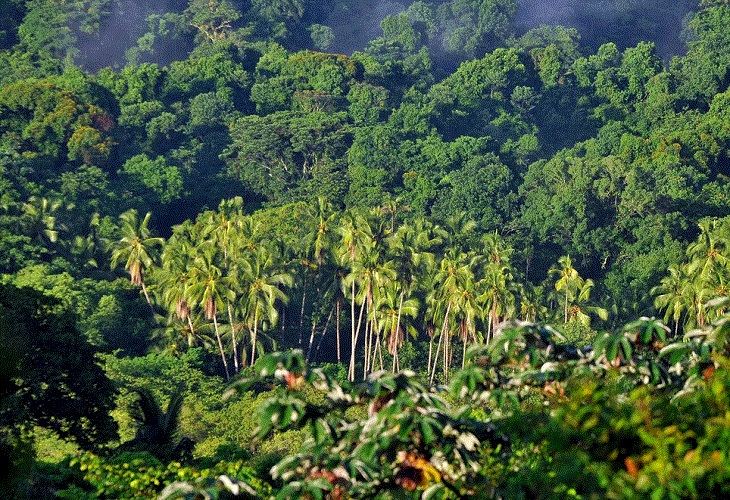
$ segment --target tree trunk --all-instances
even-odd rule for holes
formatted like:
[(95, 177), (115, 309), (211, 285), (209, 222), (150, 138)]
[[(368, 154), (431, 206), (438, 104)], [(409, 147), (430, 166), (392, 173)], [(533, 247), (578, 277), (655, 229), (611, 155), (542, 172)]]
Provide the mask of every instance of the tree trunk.
[[(447, 329), (448, 323), (448, 315), (450, 311), (451, 303), (449, 303), (446, 311), (438, 344), (436, 352), (434, 356), (434, 361), (430, 379), (430, 382), (432, 385), (436, 370), (438, 357), (441, 344), (444, 338), (445, 333)], [(446, 371), (446, 366), (444, 368)]]
[(251, 356), (250, 365), (253, 366), (255, 361), (256, 349), (257, 335), (258, 321), (257, 319), (258, 315), (256, 311), (254, 314), (254, 322), (252, 334), (252, 339)]
[(187, 314), (187, 319), (191, 334), (188, 338), (188, 348), (193, 347), (194, 343), (195, 336), (195, 332), (192, 320), (190, 314)]
[[(404, 297), (404, 291), (401, 291), (397, 319), (396, 329), (394, 333), (398, 336), (400, 329), (400, 324), (401, 318), (402, 308)], [(399, 364), (398, 356), (399, 346), (397, 340), (394, 346), (394, 352), (392, 353), (393, 357), (393, 374), (396, 370), (396, 364)]]
[[(321, 334), (320, 338), (315, 350), (315, 354), (314, 360), (317, 360), (321, 345), (324, 338), (333, 314), (335, 309), (334, 305), (332, 309), (331, 309), (324, 327)], [(308, 356), (307, 361), (310, 362), (310, 356)]]
[(215, 332), (221, 355), (225, 371), (226, 379), (227, 382), (230, 378), (227, 361), (225, 355), (222, 342), (219, 331), (217, 320), (215, 315), (213, 315), (213, 319)]
[(316, 321), (313, 321), (307, 348), (307, 354), (306, 359), (309, 360), (316, 331)]
[(143, 293), (150, 309), (153, 317), (153, 319), (155, 315), (155, 311), (150, 299), (146, 286), (143, 280), (140, 281), (140, 282)]
[(237, 342), (236, 336), (235, 327), (232, 314), (232, 309), (230, 301), (227, 301), (227, 305), (229, 321), (231, 331), (233, 350), (234, 365), (234, 369), (235, 373), (239, 373), (239, 360)]
[[(355, 325), (354, 321), (353, 322), (353, 333), (351, 351), (350, 365), (349, 370), (350, 381), (354, 381), (355, 377), (355, 360), (356, 348), (357, 342), (359, 338), (359, 334), (362, 323), (362, 319), (365, 309), (366, 297), (364, 297), (361, 306), (361, 311), (360, 311), (357, 323), (357, 327), (355, 330)], [(352, 307), (353, 315), (353, 320), (354, 320), (354, 295), (353, 296), (353, 303)], [(354, 289), (354, 283), (353, 286)]]
[(341, 301), (338, 299), (336, 302), (337, 317), (336, 320), (336, 341), (337, 359), (337, 363), (341, 363), (341, 336), (340, 327), (341, 305)]

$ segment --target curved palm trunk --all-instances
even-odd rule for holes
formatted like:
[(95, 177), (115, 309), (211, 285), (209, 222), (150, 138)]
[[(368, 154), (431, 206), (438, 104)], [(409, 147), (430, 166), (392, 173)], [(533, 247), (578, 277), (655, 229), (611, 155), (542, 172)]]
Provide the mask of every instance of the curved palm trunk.
[[(353, 333), (351, 351), (350, 365), (349, 369), (350, 377), (350, 381), (354, 381), (355, 377), (355, 361), (356, 347), (359, 336), (360, 330), (362, 323), (363, 314), (365, 310), (365, 305), (367, 297), (364, 297), (362, 302), (358, 320), (357, 323), (357, 328), (355, 328), (355, 324), (353, 320)], [(353, 299), (352, 307), (353, 317), (354, 321), (354, 297)], [(354, 290), (354, 284), (353, 287)]]
[[(398, 311), (396, 328), (394, 334), (397, 335), (400, 330), (400, 324), (401, 318), (402, 308), (404, 297), (404, 292), (402, 289), (400, 296), (399, 307)], [(393, 359), (393, 365), (392, 372), (395, 373), (396, 371), (396, 366), (400, 367), (399, 366), (398, 352), (399, 348), (397, 341), (394, 346)]]
[[(448, 315), (450, 311), (451, 303), (449, 303), (446, 310), (444, 320), (442, 327), (436, 352), (434, 356), (434, 361), (430, 378), (430, 382), (432, 385), (435, 375), (440, 348), (441, 344), (444, 340), (444, 336), (448, 327)], [(444, 354), (444, 372), (446, 373), (447, 369), (446, 362), (446, 357)], [(446, 342), (444, 342), (444, 353), (447, 349)]]
[(316, 321), (313, 321), (308, 342), (306, 353), (306, 359), (309, 360), (311, 354), (312, 348), (314, 341), (314, 336), (315, 338), (317, 324)]
[(143, 280), (140, 278), (140, 284), (144, 295), (153, 316), (154, 318), (155, 312), (155, 311), (150, 298), (145, 284)]
[(427, 373), (430, 373), (431, 369), (432, 354), (432, 350), (434, 335), (430, 335), (429, 348), (429, 355), (427, 365)]
[(237, 342), (234, 322), (233, 320), (231, 303), (228, 300), (227, 305), (227, 309), (231, 331), (232, 339), (232, 344), (234, 365), (234, 369), (235, 373), (239, 373), (239, 360)]
[(348, 369), (348, 381), (354, 381), (354, 368), (355, 346), (356, 337), (355, 304), (355, 285), (353, 280), (351, 291), (351, 350), (350, 363)]
[(195, 331), (192, 320), (190, 314), (187, 314), (187, 319), (191, 334), (188, 338), (188, 347), (193, 347), (195, 338)]
[(217, 320), (215, 315), (213, 315), (213, 319), (215, 332), (221, 355), (225, 371), (226, 380), (227, 382), (230, 378), (228, 367), (228, 365), (219, 331)]

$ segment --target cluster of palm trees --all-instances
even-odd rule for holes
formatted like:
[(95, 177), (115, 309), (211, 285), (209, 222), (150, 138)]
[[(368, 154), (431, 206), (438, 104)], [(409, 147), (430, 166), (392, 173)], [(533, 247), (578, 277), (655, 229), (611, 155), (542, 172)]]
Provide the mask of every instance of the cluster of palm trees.
[[(513, 250), (498, 233), (478, 237), (474, 223), (461, 213), (440, 224), (421, 216), (400, 223), (404, 210), (396, 200), (376, 209), (336, 211), (324, 198), (308, 208), (306, 236), (295, 248), (261, 230), (254, 216), (244, 214), (241, 198), (222, 202), (217, 211), (208, 211), (174, 228), (172, 236), (166, 241), (152, 236), (148, 227), (149, 214), (142, 218), (133, 210), (120, 217), (121, 238), (112, 246), (112, 267), (123, 263), (133, 283), (140, 286), (150, 306), (158, 313), (167, 331), (186, 339), (182, 346), (206, 345), (217, 350), (227, 377), (248, 365), (266, 348), (302, 347), (310, 361), (318, 358), (324, 337), (334, 334), (328, 345), (337, 344), (328, 359), (346, 363), (350, 381), (378, 370), (401, 370), (401, 349), (408, 338), (422, 340), (425, 373), (433, 380), (439, 372), (445, 381), (454, 362), (464, 361), (466, 348), (472, 344), (489, 342), (501, 322), (510, 319), (576, 322), (588, 328), (591, 314), (606, 320), (607, 311), (590, 303), (593, 282), (580, 276), (569, 256), (561, 257), (548, 274), (549, 293), (525, 283), (511, 262)], [(703, 221), (701, 238), (688, 248), (689, 263), (674, 268), (655, 290), (657, 306), (676, 324), (701, 326), (708, 320), (707, 297), (727, 294), (728, 270), (727, 224), (721, 228)], [(539, 304), (554, 304), (553, 310)]]
[(667, 276), (662, 279), (660, 284), (652, 289), (657, 310), (664, 312), (664, 321), (673, 326), (676, 335), (681, 328), (685, 330), (703, 327), (724, 315), (726, 302), (718, 302), (713, 299), (730, 296), (730, 219), (725, 219), (705, 219), (699, 222), (700, 233), (698, 238), (686, 248), (686, 261), (669, 267)]

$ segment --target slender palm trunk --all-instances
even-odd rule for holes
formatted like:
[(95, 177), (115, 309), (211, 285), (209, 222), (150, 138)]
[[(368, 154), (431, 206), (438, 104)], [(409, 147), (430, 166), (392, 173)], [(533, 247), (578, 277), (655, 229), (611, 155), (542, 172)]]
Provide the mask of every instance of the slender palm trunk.
[(303, 336), (303, 327), (305, 307), (306, 293), (306, 279), (305, 277), (304, 282), (300, 312), (299, 326), (298, 341), (298, 347), (302, 347)]
[(491, 330), (491, 334), (492, 338), (493, 338), (499, 318), (497, 316), (497, 305), (496, 301), (494, 301), (490, 313), (492, 324)]
[(460, 368), (464, 369), (465, 368), (465, 364), (467, 347), (467, 338), (465, 338), (463, 343), (462, 354), (462, 367)]
[[(430, 379), (430, 383), (434, 383), (433, 382), (435, 375), (440, 348), (441, 344), (444, 339), (445, 332), (447, 331), (448, 325), (448, 316), (450, 311), (451, 303), (448, 303), (442, 327), (436, 352), (434, 356), (434, 360), (431, 374)], [(444, 350), (446, 350), (446, 342), (444, 342)], [(444, 370), (448, 369), (444, 365)]]
[(312, 321), (312, 327), (310, 333), (307, 349), (307, 360), (310, 360), (309, 359), (314, 341), (314, 339), (316, 331), (316, 321)]
[(253, 366), (255, 361), (256, 349), (257, 336), (258, 322), (258, 315), (257, 310), (254, 314), (254, 322), (252, 334), (252, 339), (251, 356), (250, 365)]
[(228, 365), (219, 331), (218, 323), (217, 322), (216, 315), (213, 315), (214, 328), (222, 360), (224, 367), (227, 382), (230, 378), (228, 367)]
[[(371, 373), (375, 371), (375, 367), (376, 359), (381, 342), (381, 338), (380, 331), (377, 331), (374, 341), (372, 345), (371, 366)], [(371, 326), (371, 330), (375, 327), (373, 326), (375, 325)], [(382, 367), (382, 358), (381, 360), (381, 369)]]
[(355, 285), (353, 280), (351, 288), (351, 350), (350, 363), (348, 369), (348, 381), (354, 381), (354, 364), (355, 348), (356, 334), (355, 305)]
[[(401, 318), (402, 308), (404, 297), (404, 292), (402, 289), (400, 296), (396, 327), (394, 335), (398, 335), (400, 331), (400, 324)], [(393, 362), (393, 373), (397, 372), (396, 371), (396, 365), (399, 364), (398, 356), (399, 350), (398, 340), (396, 337), (396, 342), (394, 343)]]
[(232, 307), (230, 301), (227, 301), (227, 309), (231, 331), (234, 366), (235, 373), (239, 373), (240, 370), (239, 365), (239, 361), (237, 341), (235, 329), (235, 325), (233, 320), (232, 311)]
[[(365, 329), (365, 337), (366, 345), (364, 346), (363, 359), (363, 380), (367, 380), (367, 376), (370, 372), (371, 353), (372, 343), (372, 332), (373, 328), (372, 321), (366, 318)], [(369, 315), (369, 311), (367, 311), (365, 316)]]
[(155, 312), (154, 308), (153, 306), (146, 286), (143, 280), (140, 280), (141, 287), (147, 303), (154, 318)]
[(337, 316), (336, 319), (336, 340), (337, 362), (338, 364), (341, 363), (341, 336), (340, 327), (341, 305), (341, 301), (338, 299), (336, 303)]
[[(355, 377), (355, 358), (357, 341), (359, 340), (359, 336), (360, 330), (362, 323), (363, 314), (365, 310), (366, 297), (364, 297), (361, 306), (361, 308), (357, 322), (357, 326), (355, 329), (355, 325), (353, 321), (353, 332), (350, 363), (349, 372), (350, 381), (354, 381)], [(354, 297), (352, 306), (353, 316), (354, 320)]]
[[(335, 309), (335, 306), (333, 306), (330, 311), (330, 312), (326, 321), (319, 340), (316, 347), (314, 360), (318, 359), (318, 355), (320, 350), (321, 345), (326, 333)], [(310, 362), (310, 356), (308, 355), (307, 361)]]
[(190, 314), (187, 314), (187, 319), (191, 334), (188, 338), (188, 347), (193, 347), (194, 343), (195, 335), (195, 331), (192, 320)]
[[(379, 370), (384, 370), (383, 351), (382, 346), (382, 342), (378, 342), (377, 345), (377, 350), (379, 362)], [(378, 335), (378, 338), (380, 338), (380, 335)]]
[(443, 339), (443, 331), (442, 331), (439, 336), (439, 340), (437, 344), (437, 348), (435, 353), (434, 356), (433, 365), (431, 373), (429, 380), (432, 385), (434, 379), (437, 366), (437, 362), (439, 355), (441, 346)]
[(431, 369), (432, 353), (432, 349), (434, 337), (434, 335), (431, 335), (429, 343), (429, 355), (427, 365), (427, 373), (430, 373)]

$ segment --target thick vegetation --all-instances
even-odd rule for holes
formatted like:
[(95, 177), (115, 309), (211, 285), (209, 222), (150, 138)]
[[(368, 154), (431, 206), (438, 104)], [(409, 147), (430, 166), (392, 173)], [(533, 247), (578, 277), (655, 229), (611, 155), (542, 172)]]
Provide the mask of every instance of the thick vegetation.
[[(730, 5), (726, 2), (582, 2), (580, 12), (556, 15), (565, 25), (543, 23), (539, 2), (445, 0), (409, 2), (277, 0), (177, 0), (151, 5), (131, 0), (9, 1), (0, 21), (0, 386), (0, 468), (11, 472), (0, 484), (7, 498), (143, 498), (212, 497), (349, 498), (720, 497), (728, 490), (728, 298), (730, 243)], [(660, 40), (658, 26), (672, 27), (677, 34)], [(591, 21), (603, 7), (602, 31)]]

